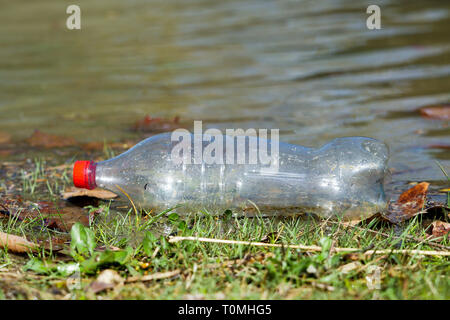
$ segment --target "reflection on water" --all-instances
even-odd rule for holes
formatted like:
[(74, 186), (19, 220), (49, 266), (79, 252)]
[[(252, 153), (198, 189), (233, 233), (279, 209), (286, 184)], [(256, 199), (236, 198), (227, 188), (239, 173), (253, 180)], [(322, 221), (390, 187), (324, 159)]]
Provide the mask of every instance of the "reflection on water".
[(280, 128), (281, 140), (316, 147), (335, 137), (354, 135), (370, 136), (386, 141), (391, 147), (392, 159), (391, 164), (399, 173), (393, 177), (399, 181), (443, 179), (443, 175), (431, 159), (438, 159), (449, 169), (449, 149), (431, 151), (425, 146), (449, 143), (448, 122), (424, 119), (407, 113), (421, 106), (450, 101), (450, 2), (438, 1), (378, 1), (382, 12), (382, 30), (366, 29), (366, 3), (359, 1), (274, 1), (248, 0), (212, 1), (200, 0), (158, 1), (78, 0), (82, 11), (82, 31), (70, 31), (65, 28), (65, 9), (72, 1), (34, 1), (16, 0), (2, 3), (0, 14), (0, 92), (1, 130), (12, 132), (16, 140), (27, 136), (37, 127), (49, 132), (76, 136), (80, 140), (118, 140), (130, 134), (125, 128), (146, 114), (157, 116), (208, 120), (208, 127), (229, 128)]

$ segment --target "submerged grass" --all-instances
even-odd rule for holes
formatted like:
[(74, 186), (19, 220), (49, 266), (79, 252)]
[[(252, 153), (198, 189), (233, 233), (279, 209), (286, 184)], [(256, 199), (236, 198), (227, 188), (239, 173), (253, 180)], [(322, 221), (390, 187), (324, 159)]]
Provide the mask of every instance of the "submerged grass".
[[(254, 218), (234, 216), (229, 209), (219, 217), (203, 212), (183, 216), (178, 214), (179, 208), (171, 208), (160, 213), (144, 212), (138, 215), (129, 205), (122, 207), (125, 202), (115, 201), (86, 206), (86, 213), (96, 214), (87, 230), (80, 229), (85, 243), (75, 243), (73, 228), (71, 243), (58, 252), (43, 250), (32, 255), (19, 255), (0, 250), (0, 299), (7, 299), (94, 299), (98, 298), (119, 299), (450, 299), (450, 262), (448, 257), (395, 254), (374, 255), (369, 256), (358, 253), (334, 253), (333, 247), (356, 247), (362, 250), (383, 249), (447, 250), (450, 245), (448, 237), (439, 241), (439, 248), (427, 238), (426, 225), (420, 215), (402, 225), (396, 227), (381, 222), (376, 219), (358, 226), (350, 226), (338, 221), (326, 221), (307, 216), (273, 217), (265, 218), (260, 215)], [(66, 169), (55, 171), (47, 169), (43, 160), (36, 160), (32, 170), (21, 170), (20, 181), (22, 196), (34, 199), (45, 197), (55, 200), (68, 182)], [(70, 241), (70, 235), (43, 227), (39, 219), (23, 221), (11, 217), (0, 219), (0, 231), (25, 236), (31, 240), (64, 237)], [(193, 241), (169, 243), (169, 236), (186, 236), (286, 244), (316, 245), (322, 247), (322, 252), (307, 252), (290, 248), (259, 247), (241, 244), (208, 243)], [(95, 294), (89, 287), (103, 269), (115, 269), (124, 280), (135, 279)], [(173, 276), (157, 280), (146, 280), (145, 276), (158, 274), (172, 271)], [(7, 187), (11, 182), (3, 177), (0, 185)], [(72, 285), (67, 279), (72, 279), (77, 285)]]

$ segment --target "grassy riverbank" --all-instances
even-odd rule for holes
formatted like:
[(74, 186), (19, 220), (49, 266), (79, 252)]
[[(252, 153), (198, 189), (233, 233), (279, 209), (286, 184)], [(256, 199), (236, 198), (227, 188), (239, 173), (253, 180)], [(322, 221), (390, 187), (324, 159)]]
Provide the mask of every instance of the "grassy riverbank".
[[(431, 239), (426, 215), (419, 215), (399, 226), (375, 220), (353, 226), (336, 221), (327, 221), (305, 216), (295, 216), (280, 218), (239, 218), (226, 211), (220, 218), (204, 211), (190, 216), (179, 216), (176, 209), (169, 209), (163, 213), (149, 212), (136, 215), (130, 204), (123, 201), (100, 201), (90, 198), (80, 198), (72, 203), (60, 200), (61, 194), (70, 184), (70, 165), (50, 165), (41, 160), (29, 162), (3, 164), (1, 182), (3, 207), (0, 222), (0, 231), (25, 237), (41, 247), (34, 253), (17, 254), (4, 249), (0, 251), (0, 299), (7, 299), (438, 299), (450, 299), (450, 264), (448, 256), (428, 256), (411, 253), (364, 254), (365, 250), (398, 249), (449, 251), (449, 238)], [(249, 244), (211, 243), (192, 241), (169, 242), (172, 236), (189, 236), (280, 244), (284, 247), (266, 247)], [(320, 246), (320, 251), (286, 248), (287, 245)], [(349, 253), (337, 252), (336, 248), (357, 248), (362, 251)], [(49, 223), (49, 213), (54, 214), (62, 223)], [(81, 216), (90, 217), (80, 221)]]

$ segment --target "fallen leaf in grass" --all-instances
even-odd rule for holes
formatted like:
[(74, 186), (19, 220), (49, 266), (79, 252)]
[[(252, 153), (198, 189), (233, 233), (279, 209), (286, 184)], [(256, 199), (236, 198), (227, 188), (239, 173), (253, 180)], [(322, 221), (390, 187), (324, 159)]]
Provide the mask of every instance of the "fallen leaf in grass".
[(428, 118), (444, 120), (450, 120), (450, 104), (444, 104), (440, 105), (436, 105), (424, 107), (419, 109), (420, 114), (424, 117)]
[(5, 233), (0, 231), (0, 247), (8, 250), (13, 252), (20, 253), (31, 252), (36, 251), (39, 247), (40, 246), (34, 243), (33, 243), (22, 237), (10, 234)]
[(426, 207), (421, 213), (426, 214), (426, 219), (437, 220), (446, 221), (449, 216), (448, 215), (450, 212), (450, 207), (442, 203), (436, 203), (436, 202), (431, 200), (431, 201), (427, 200)]
[(67, 199), (75, 197), (79, 197), (83, 196), (92, 197), (104, 200), (108, 200), (113, 199), (117, 197), (117, 194), (107, 190), (99, 188), (96, 188), (92, 190), (85, 189), (81, 188), (71, 187), (70, 188), (63, 192), (62, 195), (63, 199), (67, 200)]
[(119, 275), (117, 271), (109, 269), (106, 269), (101, 272), (95, 281), (91, 283), (90, 288), (90, 289), (93, 293), (97, 293), (103, 291), (107, 289), (113, 288), (124, 283), (124, 279)]
[(69, 239), (65, 236), (63, 235), (58, 236), (60, 237), (52, 237), (48, 239), (42, 240), (44, 241), (39, 241), (39, 244), (45, 249), (49, 251), (57, 252), (63, 250), (66, 243), (70, 243)]
[(8, 133), (0, 131), (0, 144), (5, 144), (9, 142), (10, 142), (11, 138), (11, 135)]
[(159, 132), (172, 131), (176, 129), (181, 128), (180, 124), (179, 117), (176, 117), (172, 120), (165, 119), (159, 118), (154, 118), (148, 115), (142, 120), (137, 121), (133, 127), (133, 130), (137, 131), (148, 132)]
[(24, 204), (22, 199), (20, 196), (10, 197), (7, 198), (2, 196), (0, 199), (0, 214), (7, 216), (12, 215), (18, 211), (19, 210), (23, 210), (23, 208)]
[(430, 184), (426, 182), (422, 182), (409, 189), (401, 194), (396, 202), (390, 205), (388, 212), (384, 217), (388, 220), (393, 223), (399, 223), (407, 220), (413, 217), (422, 211), (426, 199), (426, 195), (429, 185)]
[(89, 226), (89, 216), (84, 209), (74, 206), (68, 206), (63, 202), (59, 202), (56, 204), (52, 202), (41, 201), (37, 203), (38, 205), (38, 212), (44, 219), (45, 224), (47, 227), (56, 228), (63, 231), (67, 232), (71, 230), (72, 226), (76, 223), (81, 223), (82, 225)]
[(16, 199), (1, 199), (2, 205), (0, 206), (0, 210), (3, 215), (13, 216), (14, 217), (21, 221), (29, 221), (40, 222), (45, 226), (58, 229), (66, 232), (70, 231), (73, 224), (79, 222), (85, 225), (89, 225), (89, 215), (82, 208), (74, 206), (68, 206), (63, 200), (56, 203), (46, 201), (42, 201), (34, 203), (25, 203), (19, 198)]
[(66, 137), (45, 133), (38, 130), (35, 130), (31, 137), (29, 137), (26, 141), (29, 145), (34, 147), (55, 148), (73, 146), (78, 144), (76, 140), (70, 137)]
[(431, 236), (434, 238), (442, 237), (446, 235), (450, 232), (450, 223), (445, 222), (441, 221), (435, 221), (431, 223)]

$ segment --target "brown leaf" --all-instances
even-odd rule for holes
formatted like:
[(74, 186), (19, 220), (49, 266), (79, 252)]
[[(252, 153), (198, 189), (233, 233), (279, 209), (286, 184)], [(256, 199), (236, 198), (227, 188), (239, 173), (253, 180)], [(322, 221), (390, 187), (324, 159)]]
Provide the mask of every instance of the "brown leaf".
[(180, 122), (178, 116), (171, 120), (160, 118), (154, 118), (148, 115), (142, 120), (137, 121), (133, 127), (133, 130), (137, 131), (148, 132), (159, 132), (172, 131), (176, 129), (180, 128)]
[(70, 198), (84, 196), (90, 197), (94, 197), (99, 199), (108, 200), (113, 199), (117, 197), (117, 194), (107, 190), (99, 188), (96, 188), (92, 190), (85, 189), (81, 188), (71, 187), (64, 192), (63, 191), (62, 197), (66, 200)]
[(444, 104), (440, 105), (435, 105), (424, 107), (419, 109), (420, 114), (424, 117), (428, 118), (444, 120), (450, 120), (450, 104)]
[(55, 148), (64, 147), (77, 145), (76, 140), (70, 137), (66, 137), (45, 133), (38, 130), (35, 130), (31, 137), (29, 137), (26, 141), (29, 145), (34, 147)]
[(11, 198), (7, 198), (1, 197), (0, 200), (0, 214), (4, 215), (5, 216), (15, 215), (15, 213), (21, 210), (22, 210), (25, 205), (23, 202), (22, 198), (19, 196), (18, 196)]
[(390, 205), (389, 212), (384, 217), (388, 220), (393, 223), (397, 223), (405, 221), (411, 218), (420, 213), (424, 206), (426, 198), (426, 194), (430, 183), (422, 182), (409, 189), (401, 194), (396, 202)]
[(70, 244), (70, 237), (67, 233), (67, 235), (61, 235), (58, 237), (51, 237), (42, 241), (39, 241), (39, 244), (46, 250), (55, 252), (60, 251), (64, 249), (64, 245), (69, 244)]
[(60, 202), (56, 205), (52, 202), (40, 201), (42, 202), (38, 202), (40, 215), (41, 213), (47, 226), (47, 227), (54, 228), (67, 232), (69, 232), (74, 224), (77, 222), (79, 222), (87, 227), (89, 224), (89, 217), (87, 213), (81, 208), (74, 206), (66, 206), (64, 202)]
[(443, 236), (447, 235), (450, 231), (450, 223), (445, 222), (441, 221), (435, 221), (431, 223), (431, 234), (433, 238), (443, 237)]
[(4, 233), (0, 231), (0, 247), (8, 250), (13, 252), (20, 253), (31, 252), (36, 251), (39, 247), (38, 245), (29, 241), (22, 237), (10, 234)]
[(51, 228), (55, 228), (66, 232), (70, 231), (73, 224), (79, 222), (86, 226), (89, 225), (89, 216), (82, 208), (74, 206), (67, 206), (64, 201), (59, 202), (56, 204), (52, 202), (42, 201), (30, 205), (22, 202), (21, 199), (9, 200), (2, 200), (3, 203), (0, 208), (2, 214), (16, 217), (19, 221), (41, 221), (43, 225)]

